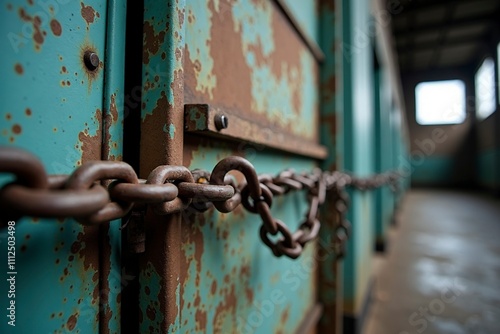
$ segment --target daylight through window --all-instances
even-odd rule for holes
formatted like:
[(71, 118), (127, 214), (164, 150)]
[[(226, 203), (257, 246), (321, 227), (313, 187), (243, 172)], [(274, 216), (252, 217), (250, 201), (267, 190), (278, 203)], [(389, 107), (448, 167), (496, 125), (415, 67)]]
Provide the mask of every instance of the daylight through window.
[(418, 84), (415, 89), (416, 105), (416, 120), (418, 124), (425, 125), (452, 124), (458, 124), (464, 122), (466, 117), (465, 102), (465, 85), (463, 81), (459, 80), (448, 80), (444, 81), (423, 82)]

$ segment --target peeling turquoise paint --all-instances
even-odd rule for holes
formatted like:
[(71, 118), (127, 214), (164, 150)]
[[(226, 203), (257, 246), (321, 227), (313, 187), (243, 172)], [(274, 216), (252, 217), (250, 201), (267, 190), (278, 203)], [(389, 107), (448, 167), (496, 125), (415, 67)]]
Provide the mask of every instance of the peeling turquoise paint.
[[(183, 231), (184, 236), (183, 251), (187, 264), (187, 276), (182, 286), (181, 316), (182, 330), (189, 333), (236, 332), (240, 333), (273, 332), (280, 330), (285, 333), (293, 332), (303, 319), (304, 313), (314, 304), (315, 269), (311, 267), (315, 254), (315, 245), (308, 245), (305, 252), (298, 260), (274, 257), (269, 249), (263, 245), (259, 237), (260, 219), (257, 215), (247, 213), (241, 207), (234, 212), (226, 215), (212, 210), (202, 215), (191, 216)], [(287, 196), (275, 198), (272, 209), (273, 215), (287, 223), (291, 229), (296, 229), (301, 222), (308, 207), (305, 193), (294, 193)], [(277, 161), (275, 154), (265, 151), (259, 151), (257, 155), (249, 158), (259, 172), (274, 174), (292, 165), (298, 171), (309, 171), (315, 166), (315, 162), (304, 158), (282, 157)], [(211, 169), (222, 158), (236, 153), (221, 142), (213, 145), (203, 144), (192, 148), (190, 168)], [(199, 318), (202, 313), (206, 318), (206, 328), (202, 328)], [(279, 319), (285, 314), (287, 320), (279, 325)], [(278, 297), (279, 304), (273, 302), (271, 296)], [(293, 302), (301, 299), (301, 303)]]
[[(107, 5), (106, 1), (86, 0), (83, 5), (93, 9), (93, 22), (89, 23), (81, 15), (82, 6), (80, 2), (56, 1), (49, 3), (36, 2), (32, 4), (4, 0), (0, 2), (1, 12), (0, 35), (6, 36), (0, 57), (0, 68), (4, 81), (10, 83), (0, 90), (0, 144), (20, 147), (36, 155), (42, 162), (49, 173), (70, 174), (82, 161), (82, 150), (98, 152), (101, 144), (99, 136), (102, 131), (101, 119), (103, 107), (103, 71), (101, 67), (96, 73), (89, 74), (84, 67), (82, 57), (85, 50), (93, 50), (103, 60), (105, 56), (105, 38), (107, 14)], [(76, 333), (98, 333), (98, 299), (93, 299), (94, 293), (99, 291), (99, 283), (95, 279), (99, 265), (96, 257), (88, 255), (95, 251), (96, 244), (87, 243), (81, 238), (86, 229), (72, 219), (61, 220), (24, 218), (16, 222), (16, 268), (18, 273), (16, 283), (16, 331), (24, 333), (40, 332), (65, 333), (71, 330)], [(5, 230), (0, 232), (1, 260), (6, 263), (6, 255)], [(11, 332), (12, 328), (8, 327), (6, 321), (1, 321), (0, 332), (5, 333)], [(6, 294), (1, 294), (0, 305), (6, 305)], [(40, 24), (35, 27), (34, 20), (39, 20)]]
[(168, 130), (169, 137), (172, 139), (174, 139), (176, 129), (174, 125), (172, 124), (170, 124)]
[[(313, 56), (293, 30), (289, 29), (288, 24), (275, 5), (266, 1), (257, 2), (245, 1), (238, 1), (230, 4), (222, 1), (217, 1), (207, 4), (198, 0), (187, 2), (187, 16), (186, 45), (196, 78), (191, 89), (197, 91), (196, 103), (213, 103), (222, 108), (233, 109), (248, 108), (251, 112), (263, 117), (273, 126), (312, 141), (316, 140), (318, 120), (314, 115), (319, 103), (316, 89), (317, 75), (317, 65)], [(227, 101), (214, 100), (215, 89), (219, 86), (222, 76), (228, 76), (227, 72), (215, 73), (216, 65), (224, 67), (223, 60), (213, 58), (213, 41), (214, 25), (219, 24), (220, 15), (225, 15), (223, 20), (232, 20), (233, 32), (228, 32), (228, 38), (233, 38), (234, 33), (238, 34), (237, 40), (228, 40), (229, 43), (241, 44), (241, 51), (246, 68), (238, 67), (238, 73), (230, 73), (234, 77), (250, 75), (251, 102), (249, 106), (223, 105)], [(277, 58), (278, 47), (285, 47), (284, 39), (298, 39), (297, 45), (301, 49), (290, 51), (298, 54), (291, 59), (285, 59), (282, 54)], [(232, 48), (228, 57), (241, 57), (240, 51)], [(242, 112), (239, 116), (252, 117)]]
[[(194, 1), (188, 1), (186, 5), (186, 9), (188, 17), (188, 23), (186, 26), (186, 35), (189, 36), (189, 41), (187, 44), (187, 51), (189, 54), (190, 60), (194, 63), (198, 62), (200, 66), (194, 69), (197, 73), (199, 79), (197, 82), (196, 90), (209, 94), (210, 98), (213, 98), (213, 90), (216, 86), (217, 82), (217, 77), (213, 73), (214, 62), (210, 55), (210, 34), (212, 14), (208, 7), (208, 2), (204, 1), (196, 0)], [(216, 11), (221, 9), (216, 5)], [(200, 15), (201, 10), (206, 15)]]

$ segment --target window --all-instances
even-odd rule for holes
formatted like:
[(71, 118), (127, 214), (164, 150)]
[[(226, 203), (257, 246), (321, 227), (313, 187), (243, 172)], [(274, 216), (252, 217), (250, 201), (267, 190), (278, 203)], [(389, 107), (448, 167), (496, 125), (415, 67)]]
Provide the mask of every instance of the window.
[(485, 59), (480, 67), (476, 73), (475, 78), (476, 106), (476, 115), (478, 119), (485, 119), (495, 111), (496, 107), (496, 100), (495, 96), (496, 92), (495, 83), (495, 69), (494, 60), (490, 58)]
[(418, 124), (425, 125), (450, 124), (459, 124), (465, 121), (466, 116), (465, 103), (465, 85), (463, 81), (459, 80), (448, 80), (444, 81), (424, 82), (418, 84), (415, 89), (416, 103), (416, 120)]
[[(500, 42), (497, 47), (497, 62), (498, 74), (498, 78), (500, 78), (500, 65), (499, 67), (500, 61)], [(500, 83), (498, 86), (498, 99), (500, 105)]]

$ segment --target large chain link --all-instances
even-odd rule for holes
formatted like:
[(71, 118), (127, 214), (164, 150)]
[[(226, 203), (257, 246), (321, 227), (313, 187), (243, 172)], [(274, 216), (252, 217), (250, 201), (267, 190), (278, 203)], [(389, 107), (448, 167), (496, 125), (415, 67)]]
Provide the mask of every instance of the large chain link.
[[(232, 211), (241, 204), (248, 211), (259, 215), (262, 221), (260, 237), (276, 256), (299, 257), (307, 243), (317, 238), (320, 229), (319, 208), (325, 202), (326, 194), (332, 195), (334, 208), (338, 214), (333, 241), (338, 257), (345, 255), (345, 244), (350, 232), (350, 225), (346, 218), (349, 199), (345, 189), (349, 186), (367, 190), (387, 185), (396, 192), (398, 173), (379, 174), (367, 179), (356, 178), (337, 171), (327, 172), (316, 169), (309, 173), (297, 173), (292, 170), (286, 170), (275, 176), (266, 174), (259, 176), (250, 162), (240, 157), (229, 157), (220, 161), (211, 172), (200, 170), (189, 171), (186, 167), (163, 165), (154, 169), (145, 180), (139, 179), (131, 166), (123, 162), (95, 161), (85, 163), (70, 175), (47, 175), (41, 162), (31, 154), (16, 148), (0, 147), (0, 173), (14, 174), (15, 180), (0, 188), (0, 206), (2, 219), (16, 219), (23, 216), (50, 217), (73, 217), (83, 225), (95, 225), (124, 217), (133, 211), (134, 221), (138, 220), (137, 212), (150, 208), (157, 215), (166, 215), (191, 209), (197, 212), (204, 212), (213, 206), (219, 211), (225, 213)], [(303, 220), (293, 234), (286, 224), (272, 215), (271, 210), (274, 197), (298, 190), (306, 191), (309, 207)], [(230, 171), (240, 171), (246, 180), (237, 184)], [(269, 237), (279, 235), (276, 242)]]

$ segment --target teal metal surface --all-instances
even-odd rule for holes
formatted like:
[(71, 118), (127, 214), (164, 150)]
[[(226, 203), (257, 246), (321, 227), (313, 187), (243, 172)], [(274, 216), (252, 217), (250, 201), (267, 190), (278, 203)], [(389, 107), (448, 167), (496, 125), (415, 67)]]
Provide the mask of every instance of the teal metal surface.
[[(181, 270), (181, 304), (180, 317), (182, 333), (293, 333), (298, 327), (314, 304), (316, 299), (315, 288), (315, 271), (316, 265), (315, 244), (307, 246), (305, 253), (297, 260), (274, 257), (269, 249), (263, 246), (259, 236), (260, 218), (239, 208), (232, 213), (222, 214), (212, 210), (202, 215), (184, 214)], [(282, 170), (291, 166), (298, 171), (311, 170), (315, 165), (314, 161), (297, 157), (280, 155), (278, 160), (276, 154), (250, 146), (244, 148), (215, 141), (211, 144), (192, 138), (185, 144), (184, 164), (190, 168), (211, 169), (219, 160), (231, 155), (242, 155), (251, 161), (259, 173), (275, 174)], [(296, 193), (274, 199), (272, 209), (273, 216), (283, 220), (293, 231), (298, 227), (307, 208), (305, 193)], [(235, 174), (236, 179), (240, 179), (241, 174)]]
[[(1, 0), (0, 35), (4, 36), (0, 64), (4, 82), (8, 82), (0, 92), (2, 103), (0, 107), (0, 143), (24, 148), (41, 158), (49, 173), (67, 174), (85, 161), (101, 158), (103, 102), (103, 61), (105, 57), (106, 2), (93, 0), (82, 2), (54, 1), (40, 2), (18, 2)], [(3, 319), (0, 325), (0, 332), (37, 333), (96, 333), (99, 329), (99, 228), (83, 227), (71, 219), (59, 220), (25, 218), (16, 222), (16, 323), (15, 332)], [(97, 71), (89, 71), (84, 67), (83, 56), (86, 51), (93, 51), (100, 57), (101, 63)], [(6, 231), (1, 230), (1, 263), (6, 263)], [(6, 293), (0, 297), (2, 309), (6, 309)]]
[[(222, 112), (228, 110), (276, 134), (283, 132), (314, 142), (318, 141), (318, 118), (317, 65), (311, 53), (291, 28), (287, 19), (271, 1), (240, 1), (236, 2), (191, 0), (186, 2), (185, 103), (196, 104), (210, 104)], [(212, 210), (202, 215), (184, 215), (182, 227), (182, 252), (180, 284), (180, 332), (187, 333), (219, 332), (224, 333), (291, 333), (297, 330), (315, 304), (316, 296), (315, 245), (310, 245), (298, 260), (276, 258), (263, 246), (259, 236), (260, 218), (239, 208), (232, 213), (222, 214)], [(315, 161), (277, 151), (265, 150), (263, 146), (244, 143), (231, 143), (221, 140), (185, 135), (183, 164), (191, 169), (198, 168), (211, 170), (219, 160), (231, 155), (243, 156), (251, 161), (259, 173), (274, 173), (292, 167), (297, 171), (310, 170), (318, 165)], [(272, 213), (293, 229), (298, 227), (307, 208), (305, 193), (297, 193), (274, 199)], [(235, 174), (236, 179), (241, 179), (241, 174)]]
[[(186, 12), (184, 0), (170, 0), (164, 1), (144, 0), (143, 34), (141, 130), (140, 149), (140, 175), (146, 177), (155, 167), (167, 164), (182, 165), (182, 153), (184, 114), (184, 84), (185, 20)], [(138, 296), (139, 310), (139, 333), (177, 333), (180, 329), (180, 271), (181, 239), (180, 234), (181, 222), (178, 213), (164, 217), (146, 217), (146, 234), (148, 241), (145, 253), (141, 255), (139, 279), (140, 285)]]
[[(123, 144), (124, 95), (126, 18), (126, 0), (108, 0), (107, 7), (106, 42), (106, 49), (104, 75), (105, 79), (104, 92), (103, 121), (103, 144), (101, 156), (103, 160), (122, 160)], [(120, 219), (100, 227), (100, 239), (101, 243), (99, 275), (100, 285), (100, 317), (99, 321), (100, 333), (121, 333), (121, 290), (130, 283), (131, 277), (126, 272), (122, 276), (121, 255), (121, 240)]]
[(318, 142), (318, 99), (316, 87), (318, 73), (316, 61), (310, 51), (291, 27), (285, 16), (272, 1), (240, 1), (234, 2), (220, 1), (208, 2), (201, 0), (187, 1), (186, 14), (186, 77), (185, 102), (191, 104), (209, 104), (223, 111), (228, 110), (265, 128), (272, 132), (284, 132), (314, 142)]
[[(342, 38), (339, 52), (341, 83), (342, 90), (338, 94), (342, 96), (340, 107), (343, 112), (343, 163), (340, 169), (352, 172), (357, 175), (368, 176), (374, 172), (374, 148), (373, 144), (374, 132), (373, 92), (372, 45), (369, 37), (370, 11), (369, 2), (364, 0), (342, 1), (341, 7), (342, 15)], [(344, 262), (344, 304), (345, 314), (356, 315), (360, 312), (364, 297), (367, 292), (371, 269), (371, 257), (374, 225), (373, 214), (374, 197), (371, 192), (350, 191), (351, 203), (348, 218), (352, 223), (352, 230), (347, 250), (349, 255)]]
[(319, 6), (318, 1), (288, 0), (282, 0), (287, 6), (290, 10), (304, 32), (309, 38), (319, 44), (318, 22), (319, 18)]

